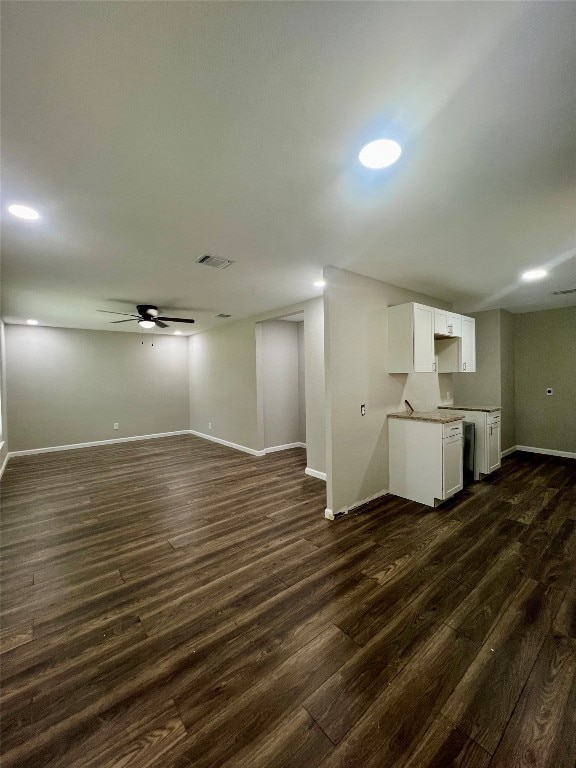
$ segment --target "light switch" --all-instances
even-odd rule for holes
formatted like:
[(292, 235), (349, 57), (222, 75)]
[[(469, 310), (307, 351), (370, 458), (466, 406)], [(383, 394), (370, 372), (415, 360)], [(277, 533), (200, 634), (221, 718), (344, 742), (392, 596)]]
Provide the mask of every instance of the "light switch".
[(547, 388), (546, 391), (546, 395), (548, 396), (552, 396), (554, 394), (553, 389), (554, 388)]
[(365, 404), (361, 404), (360, 413), (361, 411), (361, 416), (365, 416), (366, 414), (366, 406)]

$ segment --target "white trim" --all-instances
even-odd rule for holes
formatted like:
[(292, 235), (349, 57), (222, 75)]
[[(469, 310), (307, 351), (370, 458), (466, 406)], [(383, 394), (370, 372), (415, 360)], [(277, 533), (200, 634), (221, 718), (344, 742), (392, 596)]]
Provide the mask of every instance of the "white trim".
[(309, 467), (305, 467), (305, 474), (309, 475), (310, 476), (321, 480), (326, 481), (326, 472), (323, 472), (315, 470)]
[(11, 457), (37, 454), (41, 453), (62, 451), (85, 448), (103, 445), (142, 440), (173, 436), (177, 435), (188, 434), (190, 430), (180, 430), (171, 432), (126, 437), (97, 441), (58, 446), (39, 448), (27, 450), (11, 452), (7, 455)]
[(3, 463), (0, 469), (0, 480), (2, 477), (4, 472), (9, 458), (10, 458), (11, 454), (7, 453)]
[(557, 450), (540, 448), (518, 445), (514, 448), (516, 450), (547, 455), (562, 457), (576, 459), (576, 452), (559, 451)]
[(288, 444), (280, 445), (265, 448), (264, 452), (267, 453), (266, 454), (279, 451), (295, 448), (306, 448), (306, 444), (301, 442), (296, 442)]
[(337, 517), (345, 514), (376, 499), (386, 495), (389, 493), (388, 489), (382, 489), (371, 496), (356, 502), (348, 506), (344, 506), (335, 513), (334, 511), (329, 508), (325, 508), (325, 517), (330, 520), (333, 520)]
[(501, 458), (503, 458), (509, 455), (517, 450), (517, 446), (513, 446), (501, 452)]
[(264, 456), (266, 451), (260, 451), (224, 440), (219, 438), (193, 430), (186, 430), (191, 434), (196, 436), (234, 449), (239, 450), (254, 456)]

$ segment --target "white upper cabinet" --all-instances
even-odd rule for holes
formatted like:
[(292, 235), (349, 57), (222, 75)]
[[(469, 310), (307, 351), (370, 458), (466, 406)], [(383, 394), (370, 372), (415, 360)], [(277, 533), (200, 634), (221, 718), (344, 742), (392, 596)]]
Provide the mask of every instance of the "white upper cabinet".
[(459, 372), (476, 372), (476, 367), (475, 331), (475, 319), (473, 318), (462, 316), (462, 336), (460, 362)]
[(409, 303), (388, 308), (388, 373), (443, 372), (441, 373), (475, 372), (475, 320), (446, 310), (440, 310), (416, 303)]
[(460, 337), (462, 333), (462, 317), (458, 314), (444, 310), (434, 309), (434, 334), (441, 337)]
[(390, 373), (400, 373), (431, 372), (435, 371), (434, 334), (434, 309), (420, 304), (411, 303), (390, 307), (388, 311), (388, 369)]

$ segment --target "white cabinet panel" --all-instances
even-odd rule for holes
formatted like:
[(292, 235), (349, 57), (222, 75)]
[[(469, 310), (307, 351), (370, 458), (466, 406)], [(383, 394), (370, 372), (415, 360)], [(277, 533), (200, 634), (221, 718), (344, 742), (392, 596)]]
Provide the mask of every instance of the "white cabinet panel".
[(487, 452), (488, 474), (501, 466), (501, 428), (499, 422), (487, 426), (488, 431)]
[(475, 319), (462, 316), (462, 334), (461, 347), (460, 372), (475, 372), (476, 368), (475, 332)]
[(388, 372), (396, 373), (433, 372), (435, 368), (434, 345), (434, 309), (415, 303), (403, 304), (388, 308)]
[(414, 309), (414, 372), (431, 372), (435, 370), (434, 339), (434, 310), (426, 306), (415, 304)]

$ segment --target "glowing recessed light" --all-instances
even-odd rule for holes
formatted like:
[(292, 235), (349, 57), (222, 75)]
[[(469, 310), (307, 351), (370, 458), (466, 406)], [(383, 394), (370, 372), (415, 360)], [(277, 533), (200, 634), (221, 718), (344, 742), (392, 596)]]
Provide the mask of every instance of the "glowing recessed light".
[(143, 328), (146, 329), (150, 329), (155, 327), (155, 323), (153, 321), (149, 320), (138, 320), (139, 325)]
[(402, 152), (400, 145), (395, 141), (387, 139), (381, 139), (369, 143), (363, 147), (359, 154), (359, 160), (365, 167), (373, 169), (381, 169), (390, 166), (398, 160)]
[(174, 332), (174, 335), (182, 335), (182, 332), (177, 330), (177, 331)]
[(8, 207), (8, 211), (13, 215), (19, 218), (30, 220), (35, 220), (41, 218), (38, 212), (30, 207), (19, 204), (13, 204)]
[(544, 269), (534, 269), (525, 272), (521, 275), (522, 279), (529, 282), (541, 279), (547, 276), (548, 272)]
[(313, 285), (316, 287), (323, 287), (327, 284), (326, 283), (324, 280), (315, 281)]
[(29, 319), (25, 322), (29, 325), (32, 326), (36, 326), (40, 323), (37, 320), (33, 319)]

